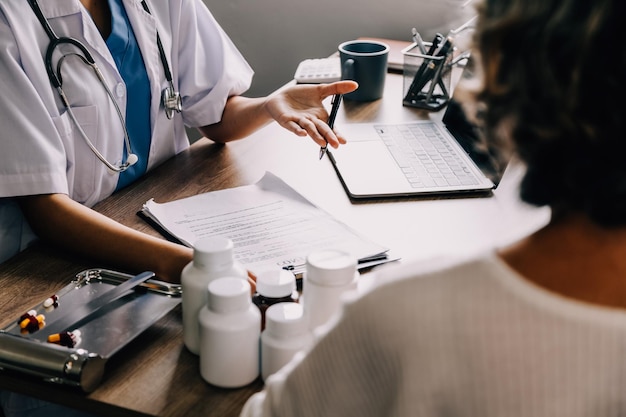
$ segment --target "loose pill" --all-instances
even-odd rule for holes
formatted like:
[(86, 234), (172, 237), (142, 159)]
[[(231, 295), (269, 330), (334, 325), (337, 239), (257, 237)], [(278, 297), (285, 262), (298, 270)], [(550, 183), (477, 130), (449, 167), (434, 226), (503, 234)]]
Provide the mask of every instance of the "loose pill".
[(50, 343), (54, 343), (63, 346), (71, 348), (79, 344), (81, 340), (80, 336), (81, 334), (80, 330), (76, 330), (72, 332), (63, 332), (49, 335), (47, 341)]
[(17, 322), (17, 323), (21, 325), (22, 322), (29, 317), (35, 317), (37, 313), (35, 310), (29, 310), (29, 311), (21, 315)]
[(34, 324), (38, 324), (35, 316), (27, 316), (27, 317), (23, 319), (20, 323), (20, 328), (25, 329), (31, 325)]
[(29, 332), (33, 332), (38, 330), (45, 325), (45, 317), (42, 313), (36, 316), (34, 315), (29, 315), (24, 318), (20, 323), (20, 328)]
[(52, 334), (48, 336), (47, 341), (50, 343), (59, 343), (61, 340), (61, 334), (59, 333), (55, 333), (57, 334)]
[(48, 308), (54, 306), (56, 303), (57, 305), (58, 298), (59, 297), (55, 294), (43, 301), (43, 306), (44, 308)]

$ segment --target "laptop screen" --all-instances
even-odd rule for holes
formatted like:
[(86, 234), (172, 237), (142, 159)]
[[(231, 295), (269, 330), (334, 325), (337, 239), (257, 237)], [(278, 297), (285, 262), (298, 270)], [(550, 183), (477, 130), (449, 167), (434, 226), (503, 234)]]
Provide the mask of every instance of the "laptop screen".
[[(452, 96), (446, 109), (442, 120), (446, 127), (459, 143), (482, 172), (488, 178), (497, 186), (499, 183), (509, 160), (504, 153), (495, 144), (487, 142), (481, 133), (479, 127), (469, 121), (460, 103)], [(463, 71), (461, 82), (465, 78), (469, 78), (473, 76), (472, 67), (472, 61), (470, 58)]]
[(443, 120), (446, 127), (459, 143), (482, 172), (488, 178), (497, 186), (500, 181), (506, 167), (508, 160), (498, 148), (492, 144), (488, 143), (480, 133), (479, 128), (468, 121), (460, 104), (453, 99), (451, 99), (444, 115)]

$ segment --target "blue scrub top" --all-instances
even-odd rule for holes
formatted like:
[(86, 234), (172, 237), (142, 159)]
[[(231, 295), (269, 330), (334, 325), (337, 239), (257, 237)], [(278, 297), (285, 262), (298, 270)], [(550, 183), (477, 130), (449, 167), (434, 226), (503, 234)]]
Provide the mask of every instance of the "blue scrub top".
[[(149, 79), (145, 67), (143, 59), (127, 15), (121, 0), (108, 0), (111, 11), (111, 33), (107, 39), (106, 43), (113, 57), (119, 72), (126, 85), (127, 93), (127, 100), (125, 120), (131, 144), (131, 151), (138, 156), (138, 162), (124, 171), (120, 173), (116, 190), (120, 189), (131, 183), (141, 176), (146, 172), (151, 141), (150, 106), (151, 97)], [(124, 161), (127, 156), (127, 150), (124, 146)]]

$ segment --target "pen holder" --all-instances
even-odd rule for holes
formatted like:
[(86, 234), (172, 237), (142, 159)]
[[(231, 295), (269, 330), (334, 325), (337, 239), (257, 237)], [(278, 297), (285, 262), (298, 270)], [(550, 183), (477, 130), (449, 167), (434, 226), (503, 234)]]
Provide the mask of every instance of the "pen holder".
[[(450, 98), (452, 47), (449, 52), (440, 56), (430, 55), (422, 53), (418, 44), (414, 42), (402, 50), (403, 58), (403, 105), (434, 111), (438, 111), (446, 105)], [(432, 46), (432, 42), (423, 42), (424, 49), (429, 50)]]

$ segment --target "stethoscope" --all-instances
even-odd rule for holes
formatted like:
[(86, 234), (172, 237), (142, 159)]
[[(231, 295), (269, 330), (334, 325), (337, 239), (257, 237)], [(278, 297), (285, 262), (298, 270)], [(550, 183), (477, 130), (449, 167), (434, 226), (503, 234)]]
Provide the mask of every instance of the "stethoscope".
[[(138, 161), (137, 155), (132, 153), (130, 141), (124, 118), (116, 101), (101, 72), (87, 48), (77, 39), (69, 37), (58, 37), (49, 24), (36, 0), (27, 0), (50, 39), (45, 56), (45, 65), (51, 83), (58, 93), (71, 119), (88, 146), (101, 162), (114, 172), (123, 172)], [(68, 56), (76, 56), (85, 64), (91, 67), (113, 103), (123, 128), (125, 144), (127, 155), (126, 161), (119, 164), (112, 164), (97, 149), (79, 124), (72, 110), (68, 99), (62, 87), (61, 65)], [(182, 100), (179, 92), (175, 90), (170, 69), (158, 32), (157, 33), (157, 44), (166, 79), (169, 85), (163, 90), (162, 101), (167, 118), (172, 119), (174, 112), (182, 112)], [(62, 44), (71, 44), (81, 52), (63, 54), (57, 63), (56, 72), (52, 64), (52, 56), (55, 48)], [(146, 1), (142, 0), (141, 4), (146, 12), (151, 14)]]

